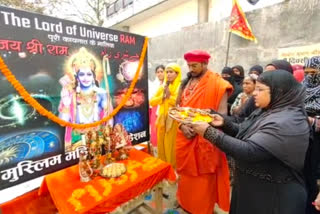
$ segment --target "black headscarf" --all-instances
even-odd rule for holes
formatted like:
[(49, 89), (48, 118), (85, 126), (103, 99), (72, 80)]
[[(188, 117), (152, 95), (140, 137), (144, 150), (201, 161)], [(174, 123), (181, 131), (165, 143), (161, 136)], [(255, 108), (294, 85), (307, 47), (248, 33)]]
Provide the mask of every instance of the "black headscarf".
[(272, 109), (281, 108), (287, 106), (302, 106), (304, 101), (305, 91), (299, 82), (297, 82), (293, 75), (288, 74), (285, 70), (275, 70), (275, 72), (266, 72), (259, 76), (257, 80), (259, 82), (266, 85), (270, 88), (271, 100), (270, 105), (269, 103), (268, 109)]
[(277, 70), (281, 69), (279, 70), (284, 70), (289, 72), (289, 73), (293, 74), (293, 70), (291, 64), (285, 60), (275, 60), (270, 63), (265, 66), (267, 66), (271, 65), (275, 67)]
[(221, 73), (228, 74), (231, 76), (228, 78), (223, 78), (226, 80), (233, 86), (233, 92), (228, 98), (228, 112), (230, 112), (231, 105), (232, 105), (238, 95), (238, 94), (242, 92), (242, 87), (235, 81), (236, 75), (233, 73), (232, 68), (228, 67), (224, 67)]
[[(318, 70), (318, 73), (305, 75), (305, 78), (302, 83), (306, 88), (305, 108), (306, 108), (307, 113), (311, 116), (320, 114), (320, 73)], [(315, 56), (305, 62), (304, 68), (313, 68), (319, 70), (320, 66), (320, 56)]]
[(263, 67), (259, 65), (255, 65), (251, 67), (249, 71), (249, 74), (253, 73), (251, 72), (253, 71), (257, 71), (258, 75), (261, 75), (263, 72)]
[[(305, 91), (303, 86), (297, 82), (291, 74), (283, 70), (277, 70), (274, 72), (265, 72), (259, 76), (257, 81), (268, 86), (270, 88), (271, 100), (267, 108), (263, 109), (258, 109), (253, 112), (247, 120), (240, 124), (240, 129), (237, 138), (245, 140), (251, 140), (268, 151), (277, 158), (295, 170), (301, 171), (303, 167), (305, 155), (300, 155), (307, 151), (309, 136), (309, 125), (307, 120), (307, 116), (304, 110), (304, 104)], [(275, 140), (266, 142), (266, 135), (273, 138)]]
[(229, 77), (223, 77), (223, 78), (233, 85), (234, 80), (233, 75), (232, 69), (229, 67), (224, 67), (221, 72), (221, 74), (227, 74), (231, 76)]
[(237, 66), (233, 66), (232, 69), (233, 70), (235, 68), (239, 70), (240, 71), (240, 75), (238, 75), (234, 74), (234, 78), (235, 82), (239, 84), (240, 85), (242, 84), (244, 77), (244, 68), (240, 65), (235, 65)]

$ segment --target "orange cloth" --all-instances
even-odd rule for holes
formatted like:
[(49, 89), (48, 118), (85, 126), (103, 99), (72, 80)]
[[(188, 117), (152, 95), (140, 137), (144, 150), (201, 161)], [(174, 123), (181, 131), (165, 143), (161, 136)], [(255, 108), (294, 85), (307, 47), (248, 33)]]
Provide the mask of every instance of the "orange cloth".
[[(173, 169), (170, 165), (143, 152), (132, 149), (130, 152), (130, 159), (121, 162), (127, 163), (127, 170), (126, 174), (117, 179), (106, 179), (99, 176), (95, 178), (91, 181), (86, 183), (80, 182), (78, 165), (73, 166), (59, 171), (46, 176), (42, 185), (39, 191), (39, 194), (45, 194), (48, 190), (60, 214), (87, 213), (104, 213), (112, 211), (122, 204), (136, 197), (150, 189), (155, 185), (165, 179), (172, 181), (175, 181), (176, 177)], [(129, 167), (128, 163), (132, 163), (133, 164)]]
[[(192, 213), (199, 214), (212, 214), (214, 208), (214, 204), (218, 203), (219, 207), (225, 211), (229, 211), (229, 194), (230, 190), (229, 179), (229, 173), (226, 155), (206, 140), (198, 135), (192, 139), (187, 139), (180, 130), (178, 130), (176, 144), (176, 151), (177, 171), (180, 176), (178, 187), (177, 197), (180, 204), (184, 209)], [(232, 86), (226, 81), (221, 78), (219, 74), (208, 70), (201, 78), (199, 83), (194, 90), (192, 94), (188, 96), (183, 92), (181, 97), (180, 106), (204, 109), (212, 108), (210, 109), (218, 110), (221, 99), (226, 92), (232, 93)]]
[(150, 124), (150, 130), (151, 136), (150, 134), (150, 139), (152, 146), (157, 147), (157, 132), (156, 123), (155, 125), (157, 117), (156, 113), (157, 113), (158, 106), (154, 106), (152, 107), (151, 107), (149, 111), (151, 112), (149, 112)]
[(53, 203), (53, 202), (49, 194), (41, 195), (43, 196), (38, 196), (38, 189), (36, 189), (5, 203), (1, 204), (0, 206), (3, 214), (56, 214), (57, 210)]

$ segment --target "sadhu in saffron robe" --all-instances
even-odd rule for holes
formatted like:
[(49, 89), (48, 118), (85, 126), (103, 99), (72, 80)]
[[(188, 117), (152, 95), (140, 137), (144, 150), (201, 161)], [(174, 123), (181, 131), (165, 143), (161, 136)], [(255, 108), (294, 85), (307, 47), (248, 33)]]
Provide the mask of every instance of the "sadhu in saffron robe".
[[(215, 203), (217, 203), (222, 210), (229, 211), (230, 188), (229, 179), (229, 172), (226, 155), (208, 141), (198, 135), (191, 139), (187, 139), (179, 129), (176, 138), (176, 157), (177, 171), (179, 175), (177, 198), (180, 205), (187, 211), (194, 214), (212, 214), (213, 212)], [(181, 93), (181, 97), (179, 105), (182, 107), (189, 107), (203, 109), (213, 109), (217, 111), (223, 96), (226, 92), (230, 95), (232, 91), (232, 86), (226, 81), (221, 78), (219, 74), (208, 70), (201, 78), (198, 84), (189, 95), (184, 91)], [(188, 90), (187, 87), (183, 90)]]

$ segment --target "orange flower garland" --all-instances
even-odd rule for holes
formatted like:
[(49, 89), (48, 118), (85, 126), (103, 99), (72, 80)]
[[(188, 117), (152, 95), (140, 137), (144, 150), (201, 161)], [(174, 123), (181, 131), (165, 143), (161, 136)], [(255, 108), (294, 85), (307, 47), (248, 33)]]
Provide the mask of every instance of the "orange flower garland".
[(79, 124), (71, 123), (61, 119), (55, 115), (51, 112), (47, 110), (28, 93), (21, 83), (17, 80), (13, 74), (9, 69), (0, 55), (0, 69), (3, 74), (24, 100), (40, 113), (41, 115), (46, 117), (56, 123), (62, 126), (67, 126), (71, 127), (75, 129), (85, 129), (95, 127), (100, 125), (106, 122), (117, 114), (127, 101), (131, 95), (139, 76), (140, 70), (144, 61), (146, 53), (148, 43), (148, 39), (146, 36), (142, 49), (138, 67), (133, 80), (125, 96), (117, 107), (110, 114), (99, 121), (93, 123), (83, 124)]

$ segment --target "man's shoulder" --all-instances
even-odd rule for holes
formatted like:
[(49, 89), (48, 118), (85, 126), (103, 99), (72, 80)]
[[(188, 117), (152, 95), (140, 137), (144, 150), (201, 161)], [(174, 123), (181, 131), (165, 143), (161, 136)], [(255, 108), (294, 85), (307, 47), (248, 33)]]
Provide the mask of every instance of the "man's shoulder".
[(223, 81), (224, 82), (225, 81), (221, 76), (220, 74), (212, 70), (208, 69), (208, 73), (207, 71), (208, 75), (208, 78), (211, 78), (215, 80), (216, 81)]
[(208, 82), (213, 83), (208, 85), (214, 89), (215, 90), (221, 91), (219, 90), (223, 89), (222, 90), (227, 92), (229, 96), (232, 93), (233, 89), (232, 85), (227, 81), (222, 78), (220, 74), (211, 70), (208, 70)]
[(212, 76), (217, 76), (221, 77), (221, 75), (213, 70), (208, 69), (208, 73)]

